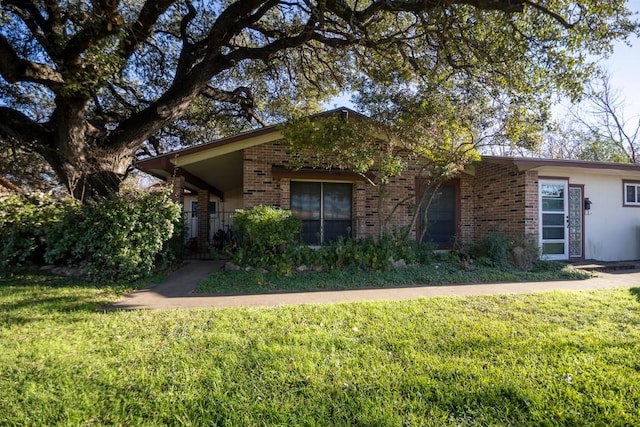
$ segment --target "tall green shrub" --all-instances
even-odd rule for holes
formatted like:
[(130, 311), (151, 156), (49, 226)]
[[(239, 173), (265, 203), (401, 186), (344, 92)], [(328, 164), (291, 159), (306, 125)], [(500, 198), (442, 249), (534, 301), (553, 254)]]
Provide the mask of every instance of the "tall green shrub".
[(47, 232), (47, 248), (45, 259), (50, 263), (82, 266), (88, 276), (98, 279), (115, 278), (136, 278), (150, 273), (165, 243), (170, 239), (179, 220), (181, 210), (179, 205), (169, 200), (168, 193), (133, 193), (108, 198), (98, 202), (67, 208), (62, 219), (51, 226)]
[(0, 201), (0, 274), (5, 274), (22, 270), (28, 262), (42, 262), (46, 246), (45, 235), (48, 224), (58, 220), (63, 212), (65, 204), (54, 200), (49, 196), (42, 194), (32, 195), (14, 195)]
[(291, 212), (280, 208), (259, 205), (247, 210), (238, 210), (233, 220), (239, 234), (238, 247), (233, 259), (240, 264), (261, 267), (269, 267), (275, 270), (280, 271), (290, 268), (290, 264), (286, 259), (286, 254), (290, 252), (292, 247), (299, 245), (299, 238), (301, 230), (301, 224), (300, 220), (292, 216)]

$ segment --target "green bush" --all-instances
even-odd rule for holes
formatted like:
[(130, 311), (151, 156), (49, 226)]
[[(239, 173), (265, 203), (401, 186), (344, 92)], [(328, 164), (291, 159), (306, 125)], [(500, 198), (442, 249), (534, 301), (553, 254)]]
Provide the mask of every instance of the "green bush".
[(58, 203), (46, 195), (40, 194), (34, 195), (14, 195), (0, 201), (0, 274), (5, 274), (23, 270), (29, 262), (41, 263), (46, 249), (45, 237), (47, 225), (52, 221), (59, 220), (65, 209), (64, 203)]
[(165, 244), (173, 235), (176, 224), (180, 218), (181, 207), (169, 199), (166, 193), (133, 193), (113, 197), (79, 206), (71, 206), (67, 208), (61, 220), (51, 224), (47, 231), (45, 260), (50, 263), (57, 264), (77, 265), (83, 267), (87, 276), (97, 279), (120, 278), (134, 279), (149, 274)]
[(531, 270), (536, 262), (539, 258), (539, 250), (536, 239), (530, 236), (524, 236), (518, 239), (511, 239), (504, 233), (497, 231), (491, 231), (485, 235), (482, 239), (468, 247), (466, 255), (476, 260), (477, 264), (495, 267), (514, 267), (526, 271)]
[(234, 255), (234, 261), (241, 265), (261, 268), (282, 274), (288, 274), (298, 267), (307, 267), (301, 270), (309, 269), (365, 271), (388, 271), (394, 269), (394, 262), (402, 259), (408, 264), (424, 263), (433, 259), (433, 251), (431, 246), (405, 241), (390, 236), (379, 240), (369, 237), (360, 240), (350, 239), (346, 240), (341, 238), (317, 248), (312, 248), (295, 242), (283, 246), (281, 251), (257, 251), (245, 244), (241, 244)]
[(489, 231), (483, 238), (468, 247), (468, 254), (475, 259), (481, 264), (485, 264), (489, 266), (500, 267), (508, 265), (511, 251), (511, 243), (508, 237), (504, 233), (497, 231)]
[(180, 219), (180, 206), (170, 201), (167, 194), (158, 193), (150, 194), (139, 193), (116, 196), (104, 200), (83, 205), (71, 200), (57, 201), (45, 196), (14, 196), (0, 202), (0, 273), (5, 274), (21, 270), (30, 262), (41, 264), (45, 262), (58, 265), (80, 267), (87, 277), (97, 279), (134, 279), (150, 273), (159, 256), (165, 257), (162, 261), (167, 262), (170, 258), (164, 250), (164, 245), (173, 234), (175, 225)]
[(241, 265), (246, 265), (268, 269), (280, 272), (290, 272), (291, 264), (289, 258), (294, 257), (295, 247), (299, 245), (301, 226), (300, 220), (292, 216), (291, 212), (280, 208), (260, 205), (247, 210), (237, 210), (234, 221), (238, 234), (237, 249), (234, 255), (234, 261)]

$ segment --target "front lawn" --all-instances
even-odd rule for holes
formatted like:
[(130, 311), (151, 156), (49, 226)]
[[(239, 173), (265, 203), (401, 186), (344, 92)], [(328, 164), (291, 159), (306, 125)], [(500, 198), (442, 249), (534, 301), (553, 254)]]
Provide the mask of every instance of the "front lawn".
[(562, 280), (579, 280), (591, 277), (590, 273), (576, 269), (569, 265), (553, 262), (539, 262), (532, 271), (523, 271), (511, 268), (501, 268), (482, 266), (466, 269), (450, 262), (437, 262), (432, 264), (412, 266), (387, 271), (373, 272), (340, 269), (318, 272), (308, 272), (285, 275), (254, 269), (247, 271), (217, 271), (199, 285), (195, 292), (214, 294), (242, 294), (289, 291), (339, 290), (343, 289), (378, 288), (412, 285), (434, 285), (500, 282), (516, 282)]
[(406, 302), (384, 302), (254, 309), (104, 312), (98, 308), (115, 295), (114, 291), (63, 283), (26, 285), (3, 281), (0, 288), (0, 425), (215, 425), (238, 426), (354, 425), (371, 426), (516, 425), (619, 426), (640, 424), (640, 289), (543, 293), (528, 295), (424, 299)]

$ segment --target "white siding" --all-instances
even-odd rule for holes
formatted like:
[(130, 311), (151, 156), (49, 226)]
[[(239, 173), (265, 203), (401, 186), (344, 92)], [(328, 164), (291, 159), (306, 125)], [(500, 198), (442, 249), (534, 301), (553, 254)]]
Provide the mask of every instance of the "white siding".
[(584, 231), (585, 251), (585, 258), (604, 261), (640, 260), (640, 208), (623, 206), (623, 179), (640, 179), (640, 175), (622, 171), (590, 169), (545, 167), (538, 169), (539, 177), (551, 176), (556, 177), (568, 177), (570, 184), (584, 184), (584, 196), (592, 201), (591, 209), (585, 217)]

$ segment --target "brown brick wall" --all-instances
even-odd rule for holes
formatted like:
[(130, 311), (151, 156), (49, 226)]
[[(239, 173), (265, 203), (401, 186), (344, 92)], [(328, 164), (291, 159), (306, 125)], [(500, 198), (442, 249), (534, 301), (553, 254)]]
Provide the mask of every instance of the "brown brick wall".
[(475, 237), (475, 188), (474, 190), (475, 177), (462, 173), (459, 178), (460, 213), (459, 235), (458, 238), (459, 242), (464, 245), (468, 244), (474, 241)]
[(491, 231), (500, 231), (515, 239), (527, 234), (537, 234), (538, 212), (537, 171), (518, 171), (517, 167), (509, 165), (482, 163), (476, 166), (476, 172), (473, 182), (473, 196), (474, 202), (472, 218), (466, 218), (471, 220), (471, 224), (467, 224), (465, 228), (474, 229), (473, 233), (464, 234), (472, 239), (482, 238), (485, 234)]
[[(538, 228), (538, 208), (537, 171), (520, 171), (513, 165), (482, 163), (476, 165), (474, 176), (463, 173), (458, 177), (459, 184), (460, 208), (459, 241), (463, 244), (471, 243), (491, 231), (501, 231), (516, 239), (526, 234), (536, 235)], [(383, 218), (389, 218), (387, 231), (401, 231), (410, 224), (416, 205), (416, 180), (420, 175), (420, 166), (413, 164), (402, 176), (391, 179), (384, 189), (383, 203), (380, 203), (380, 189), (364, 181), (353, 182), (353, 203), (354, 233), (355, 237), (378, 236)], [(272, 166), (288, 167), (289, 154), (285, 145), (277, 142), (252, 147), (244, 150), (244, 186), (243, 191), (244, 207), (249, 208), (260, 204), (277, 206), (286, 209), (290, 209), (290, 179), (274, 179), (271, 175)], [(415, 229), (410, 236), (416, 238)], [(376, 173), (375, 167), (371, 172)]]
[(170, 184), (172, 188), (172, 192), (171, 199), (183, 206), (184, 202), (184, 196), (185, 178), (181, 176), (175, 176), (171, 179)]
[(198, 249), (204, 251), (208, 250), (209, 234), (209, 194), (208, 190), (199, 190), (197, 196), (198, 205), (197, 209)]
[[(363, 181), (353, 181), (353, 214), (354, 222), (353, 229), (355, 237), (364, 237), (370, 235), (377, 236), (380, 229), (381, 218), (391, 217), (388, 223), (389, 231), (399, 231), (410, 223), (415, 203), (415, 178), (417, 168), (413, 167), (402, 176), (393, 179), (386, 185), (383, 203), (379, 203), (380, 197), (379, 188)], [(276, 142), (248, 148), (244, 150), (243, 192), (244, 208), (249, 208), (260, 204), (276, 206), (286, 209), (290, 209), (290, 179), (274, 179), (271, 175), (271, 167), (288, 167), (289, 154), (284, 144)], [(401, 202), (401, 206), (393, 211), (394, 206)], [(403, 200), (409, 195), (409, 200)], [(374, 175), (377, 170), (373, 169)]]
[(286, 208), (286, 206), (281, 206), (282, 202), (281, 185), (284, 183), (278, 180), (274, 180), (271, 174), (272, 166), (286, 166), (289, 157), (285, 145), (278, 143), (270, 143), (256, 146), (244, 150), (243, 175), (243, 192), (244, 208), (248, 208), (259, 205), (268, 205)]

